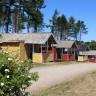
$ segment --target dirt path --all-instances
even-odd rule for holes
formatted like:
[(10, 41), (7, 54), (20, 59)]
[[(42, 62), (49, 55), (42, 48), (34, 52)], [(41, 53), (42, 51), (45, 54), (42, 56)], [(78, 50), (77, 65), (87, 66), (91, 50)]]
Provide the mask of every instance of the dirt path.
[(39, 74), (39, 80), (37, 82), (33, 82), (32, 86), (29, 87), (27, 91), (30, 92), (34, 93), (37, 92), (38, 92), (43, 89), (48, 88), (54, 85), (58, 84), (62, 82), (70, 79), (76, 76), (90, 72), (96, 70), (96, 63), (84, 63), (80, 64), (74, 64), (66, 65), (54, 66), (50, 66), (35, 68), (32, 69), (31, 72), (38, 72)]

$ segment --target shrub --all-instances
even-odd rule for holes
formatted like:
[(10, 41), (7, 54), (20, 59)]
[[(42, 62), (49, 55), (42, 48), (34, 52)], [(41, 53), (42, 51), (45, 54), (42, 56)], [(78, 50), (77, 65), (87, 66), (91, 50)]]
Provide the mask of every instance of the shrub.
[(38, 80), (38, 73), (34, 72), (36, 73), (29, 73), (30, 70), (33, 66), (33, 64), (31, 60), (29, 60), (25, 62), (21, 61), (22, 62), (17, 62), (14, 60), (18, 57), (14, 56), (9, 56), (9, 53), (5, 51), (0, 51), (0, 96), (24, 96), (22, 95), (26, 96), (28, 94), (25, 91), (25, 89), (31, 85), (31, 82), (29, 81), (34, 80), (34, 81)]

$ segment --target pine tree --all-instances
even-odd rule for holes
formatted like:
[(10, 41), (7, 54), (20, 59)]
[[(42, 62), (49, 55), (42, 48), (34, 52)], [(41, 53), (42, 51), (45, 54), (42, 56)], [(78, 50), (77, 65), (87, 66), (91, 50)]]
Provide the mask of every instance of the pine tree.
[(51, 31), (55, 37), (57, 37), (58, 40), (58, 34), (57, 25), (57, 21), (58, 15), (59, 13), (57, 9), (56, 9), (52, 17), (52, 20), (50, 20), (50, 24), (51, 23), (53, 24), (49, 27), (51, 27)]
[(69, 34), (68, 27), (68, 22), (65, 16), (63, 14), (62, 16), (57, 18), (57, 26), (59, 27), (57, 27), (59, 31), (60, 36), (60, 40), (61, 40), (65, 39), (64, 40), (67, 39), (68, 39)]
[(28, 26), (26, 27), (30, 29), (30, 26), (34, 28), (35, 32), (37, 32), (37, 29), (42, 26), (43, 22), (43, 14), (41, 13), (41, 9), (47, 7), (44, 4), (44, 0), (0, 0), (0, 18), (2, 18), (1, 26), (3, 27), (3, 24), (5, 28), (6, 26), (6, 28), (5, 32), (8, 33), (9, 31), (16, 32), (14, 33), (23, 32), (21, 31), (25, 28), (26, 22)]

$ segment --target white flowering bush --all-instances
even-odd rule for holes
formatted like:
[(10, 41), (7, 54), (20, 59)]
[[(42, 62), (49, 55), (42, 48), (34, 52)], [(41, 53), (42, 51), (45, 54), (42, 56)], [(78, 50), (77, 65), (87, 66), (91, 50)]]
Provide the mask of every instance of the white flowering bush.
[(34, 81), (38, 80), (38, 73), (29, 73), (30, 70), (33, 66), (33, 62), (32, 64), (31, 60), (29, 60), (25, 62), (21, 61), (22, 62), (16, 62), (15, 59), (17, 59), (12, 57), (14, 56), (10, 57), (9, 58), (9, 54), (8, 52), (0, 51), (0, 96), (24, 96), (22, 95), (27, 96), (27, 92), (26, 94), (25, 89), (31, 85), (31, 82), (29, 81), (34, 80)]

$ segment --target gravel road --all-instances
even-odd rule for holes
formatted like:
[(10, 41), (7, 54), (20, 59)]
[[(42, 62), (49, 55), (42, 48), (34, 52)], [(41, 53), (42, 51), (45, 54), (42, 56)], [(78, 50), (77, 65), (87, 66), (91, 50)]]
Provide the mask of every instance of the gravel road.
[(78, 64), (74, 64), (64, 65), (57, 66), (59, 65), (55, 66), (50, 66), (42, 67), (34, 68), (29, 72), (38, 72), (39, 74), (39, 80), (37, 82), (33, 82), (32, 86), (31, 86), (25, 91), (31, 92), (33, 93), (38, 92), (43, 89), (45, 89), (60, 83), (66, 81), (79, 75), (85, 74), (86, 73), (91, 72), (95, 70), (96, 70), (96, 63), (82, 63)]

